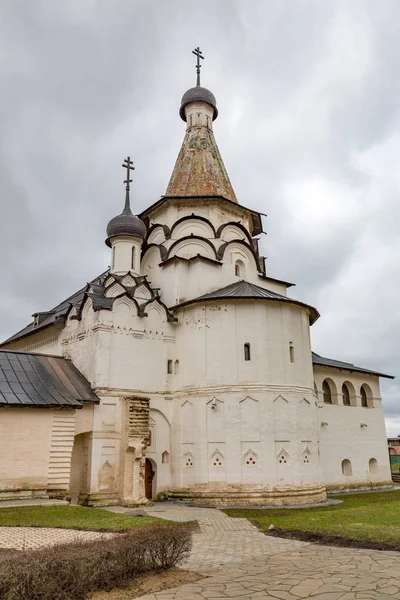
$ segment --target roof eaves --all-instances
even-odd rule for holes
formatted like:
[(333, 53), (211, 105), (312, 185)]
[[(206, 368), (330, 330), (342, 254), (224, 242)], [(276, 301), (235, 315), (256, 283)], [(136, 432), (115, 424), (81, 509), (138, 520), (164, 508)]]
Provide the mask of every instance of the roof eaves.
[(313, 365), (335, 369), (342, 371), (354, 372), (359, 373), (363, 373), (376, 376), (390, 379), (394, 379), (394, 376), (371, 370), (356, 366), (350, 363), (346, 363), (339, 361), (320, 356), (313, 352), (312, 355), (312, 359)]

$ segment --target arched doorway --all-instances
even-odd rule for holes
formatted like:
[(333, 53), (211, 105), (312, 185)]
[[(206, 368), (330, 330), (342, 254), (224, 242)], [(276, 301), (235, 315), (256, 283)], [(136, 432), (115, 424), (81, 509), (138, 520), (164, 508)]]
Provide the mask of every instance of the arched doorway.
[(153, 485), (155, 485), (155, 465), (153, 469), (153, 463), (150, 459), (146, 458), (145, 463), (145, 494), (146, 498), (150, 500), (153, 499), (153, 493), (156, 491), (153, 489)]

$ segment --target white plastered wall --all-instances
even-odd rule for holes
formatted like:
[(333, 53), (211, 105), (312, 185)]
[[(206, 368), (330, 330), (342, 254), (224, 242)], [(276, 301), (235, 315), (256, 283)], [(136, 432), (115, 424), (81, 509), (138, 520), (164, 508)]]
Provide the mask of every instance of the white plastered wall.
[[(391, 480), (384, 417), (378, 377), (370, 375), (314, 365), (314, 379), (318, 394), (318, 412), (321, 446), (321, 455), (326, 485), (331, 489), (349, 489), (384, 483), (388, 484)], [(363, 384), (369, 386), (372, 392), (373, 407), (361, 407), (360, 389)], [(329, 381), (333, 390), (333, 404), (326, 404), (323, 400), (322, 385), (325, 378)], [(343, 383), (347, 383), (351, 391), (351, 406), (343, 406), (342, 389)], [(351, 462), (352, 475), (343, 475), (342, 470), (342, 462), (345, 458)], [(376, 472), (371, 472), (369, 468), (369, 462), (371, 458), (375, 458), (378, 464)], [(356, 393), (353, 397), (353, 388)]]

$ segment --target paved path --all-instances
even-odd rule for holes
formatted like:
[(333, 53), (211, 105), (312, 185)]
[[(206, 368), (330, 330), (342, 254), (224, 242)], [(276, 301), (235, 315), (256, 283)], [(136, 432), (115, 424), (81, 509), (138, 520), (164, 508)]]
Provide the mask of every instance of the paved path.
[(189, 560), (182, 565), (183, 568), (209, 574), (209, 570), (226, 564), (239, 563), (257, 557), (271, 555), (276, 553), (295, 549), (304, 545), (300, 542), (265, 536), (246, 519), (233, 519), (217, 509), (198, 508), (178, 505), (169, 502), (167, 506), (163, 505), (154, 507), (144, 510), (148, 515), (178, 521), (198, 521), (200, 531), (193, 534), (193, 548)]
[(302, 600), (308, 598), (315, 600), (374, 600), (400, 599), (400, 554), (392, 552), (382, 552), (328, 547), (265, 536), (244, 519), (231, 519), (218, 510), (170, 505), (145, 509), (147, 514), (173, 520), (184, 521), (198, 519), (201, 531), (193, 535), (193, 549), (190, 557), (181, 567), (199, 572), (207, 577), (203, 580), (158, 593), (142, 596), (140, 600), (221, 600), (229, 598), (252, 600), (266, 599), (285, 600)]
[[(142, 596), (142, 600), (221, 600), (229, 598), (252, 600), (266, 599), (285, 600), (381, 600), (400, 599), (400, 553), (327, 547), (265, 536), (244, 519), (232, 519), (215, 509), (188, 507), (168, 502), (139, 510), (153, 516), (182, 522), (198, 520), (200, 531), (193, 534), (193, 548), (190, 556), (181, 567), (202, 573), (205, 579), (153, 594)], [(113, 534), (56, 529), (0, 527), (0, 547), (27, 549), (80, 539), (99, 539)], [(136, 510), (115, 507), (108, 510), (130, 514), (137, 514)]]

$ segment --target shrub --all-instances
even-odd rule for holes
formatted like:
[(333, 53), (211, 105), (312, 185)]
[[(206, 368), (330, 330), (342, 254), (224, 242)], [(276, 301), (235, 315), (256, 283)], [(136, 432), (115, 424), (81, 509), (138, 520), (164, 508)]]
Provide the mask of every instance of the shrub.
[(151, 571), (166, 569), (179, 564), (187, 555), (191, 548), (191, 538), (190, 527), (167, 525), (136, 529), (109, 539), (58, 545), (38, 550), (19, 552), (15, 551), (0, 555), (0, 599), (8, 600), (84, 600), (89, 592), (107, 590), (128, 585), (139, 574)]

